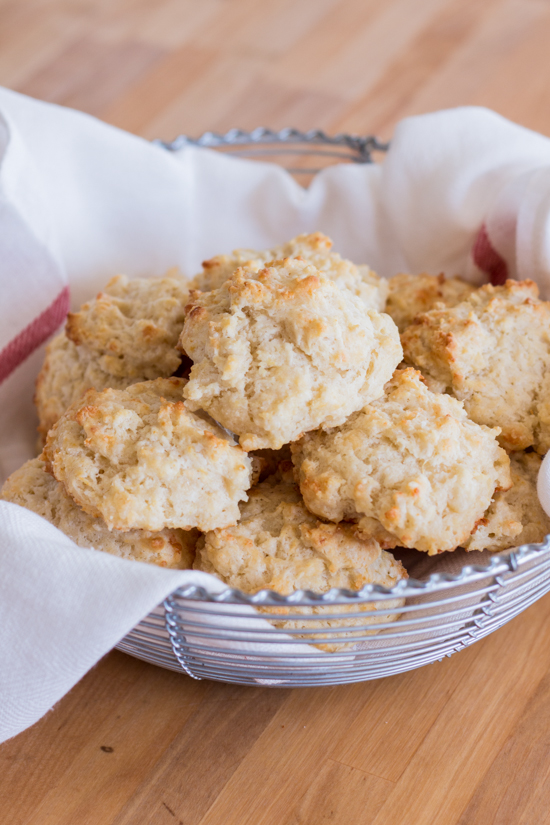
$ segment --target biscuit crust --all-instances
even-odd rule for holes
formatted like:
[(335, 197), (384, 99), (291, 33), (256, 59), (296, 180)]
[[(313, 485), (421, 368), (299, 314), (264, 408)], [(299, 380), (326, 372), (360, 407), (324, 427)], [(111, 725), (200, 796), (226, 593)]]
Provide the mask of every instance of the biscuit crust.
[(389, 289), (388, 281), (378, 275), (366, 265), (356, 265), (332, 251), (333, 244), (330, 238), (319, 232), (298, 236), (286, 243), (268, 250), (236, 249), (229, 255), (220, 255), (204, 262), (202, 271), (190, 283), (191, 288), (206, 291), (220, 288), (240, 267), (245, 266), (257, 273), (271, 261), (298, 257), (311, 263), (328, 278), (334, 281), (341, 287), (347, 288), (361, 300), (367, 308), (384, 311)]
[(510, 454), (511, 475), (513, 486), (507, 491), (497, 491), (485, 515), (477, 524), (475, 530), (463, 546), (468, 550), (482, 550), (499, 551), (524, 544), (541, 543), (550, 532), (550, 520), (540, 504), (537, 493), (537, 479), (542, 459), (535, 453), (518, 452)]
[(343, 426), (327, 432), (310, 433), (292, 447), (293, 459), (306, 506), (317, 515), (335, 522), (354, 520), (367, 535), (372, 535), (385, 547), (404, 546), (433, 554), (454, 549), (466, 540), (489, 505), (496, 488), (506, 489), (511, 486), (508, 456), (495, 439), (499, 430), (478, 425), (469, 420), (461, 404), (451, 397), (430, 392), (418, 372), (409, 368), (397, 371), (386, 387), (384, 396), (352, 415)]
[(208, 530), (233, 524), (239, 516), (238, 501), (245, 499), (251, 476), (251, 460), (228, 434), (207, 416), (190, 412), (181, 398), (185, 379), (171, 378), (133, 384), (125, 390), (90, 390), (65, 413), (49, 433), (44, 453), (49, 466), (57, 480), (62, 482), (68, 494), (89, 514), (104, 520), (109, 528), (118, 530), (141, 529), (157, 532), (165, 527)]
[(389, 279), (389, 293), (385, 310), (393, 319), (401, 333), (421, 313), (443, 306), (450, 307), (454, 306), (468, 298), (475, 288), (470, 284), (457, 277), (446, 278), (443, 273), (436, 276), (425, 273), (416, 275), (401, 273)]
[(38, 429), (43, 441), (51, 428), (71, 404), (79, 398), (89, 389), (102, 390), (106, 388), (123, 389), (135, 382), (136, 378), (118, 377), (104, 371), (93, 356), (84, 347), (78, 347), (62, 332), (48, 344), (43, 365), (36, 381), (36, 389), (34, 399), (39, 419)]
[(140, 278), (130, 279), (123, 275), (117, 275), (109, 281), (104, 290), (94, 299), (84, 304), (78, 312), (69, 314), (66, 325), (66, 334), (73, 343), (85, 347), (97, 360), (98, 366), (105, 372), (120, 378), (133, 377), (136, 381), (172, 375), (179, 367), (182, 357), (175, 347), (183, 325), (189, 294), (188, 283), (181, 277), (174, 277), (170, 274), (162, 278)]
[(46, 469), (46, 463), (42, 458), (36, 458), (27, 462), (7, 479), (0, 492), (0, 498), (35, 512), (57, 527), (81, 547), (92, 547), (119, 557), (158, 565), (169, 568), (187, 569), (192, 567), (195, 555), (195, 547), (199, 534), (197, 530), (188, 531), (169, 529), (153, 532), (142, 530), (110, 531), (101, 519), (88, 515), (67, 495), (63, 487)]
[(354, 411), (381, 394), (402, 355), (397, 328), (389, 316), (364, 308), (359, 299), (326, 278), (311, 263), (287, 257), (258, 272), (242, 267), (219, 289), (196, 295), (188, 313), (179, 344), (194, 362), (184, 394), (191, 409), (203, 408), (224, 426), (240, 436), (240, 443), (246, 451), (266, 448), (279, 449), (311, 429), (339, 425)]
[(432, 310), (417, 317), (401, 336), (406, 361), (420, 370), (435, 391), (448, 393), (462, 401), (470, 418), (478, 423), (501, 428), (500, 442), (507, 450), (516, 451), (532, 446), (542, 455), (550, 446), (550, 303), (538, 300), (538, 287), (531, 281), (507, 281), (503, 287), (487, 285), (473, 292), (467, 300), (451, 308)]
[[(361, 537), (352, 524), (325, 524), (312, 515), (305, 507), (298, 487), (287, 474), (275, 473), (252, 490), (247, 503), (241, 505), (241, 518), (236, 526), (209, 532), (199, 541), (194, 567), (216, 575), (230, 586), (252, 593), (265, 588), (288, 594), (297, 589), (306, 589), (323, 593), (335, 587), (357, 590), (370, 582), (390, 588), (407, 576), (404, 566), (374, 540)], [(305, 628), (328, 628), (346, 625), (359, 627), (397, 619), (397, 614), (386, 615), (382, 612), (402, 605), (399, 599), (363, 605), (360, 609), (381, 611), (379, 615), (352, 620), (313, 620), (277, 622), (277, 626), (288, 629)], [(301, 608), (296, 612), (326, 616), (329, 609)], [(321, 648), (331, 650), (341, 647), (321, 644)], [(337, 607), (332, 612), (345, 612), (345, 608)]]

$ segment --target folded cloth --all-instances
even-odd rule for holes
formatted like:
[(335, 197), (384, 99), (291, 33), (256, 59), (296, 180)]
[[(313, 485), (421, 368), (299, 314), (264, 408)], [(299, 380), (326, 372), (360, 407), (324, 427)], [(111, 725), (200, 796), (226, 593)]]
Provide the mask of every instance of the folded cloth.
[[(0, 481), (34, 454), (36, 423), (32, 407), (33, 382), (41, 360), (43, 342), (60, 326), (70, 304), (77, 306), (120, 270), (131, 276), (158, 274), (175, 265), (191, 277), (204, 258), (241, 246), (263, 248), (276, 245), (301, 232), (320, 230), (331, 236), (340, 253), (389, 277), (399, 271), (459, 274), (475, 283), (500, 283), (508, 276), (537, 280), (543, 296), (550, 299), (550, 141), (483, 109), (465, 108), (406, 119), (398, 126), (387, 158), (382, 165), (337, 165), (318, 174), (306, 191), (278, 166), (228, 157), (209, 150), (187, 147), (173, 153), (79, 113), (39, 102), (0, 88), (0, 254), (3, 270), (0, 310)], [(0, 503), (0, 742), (35, 722), (150, 610), (181, 584), (202, 574), (158, 569), (79, 548), (43, 519), (12, 504)], [(220, 583), (202, 573), (204, 586), (215, 589)]]

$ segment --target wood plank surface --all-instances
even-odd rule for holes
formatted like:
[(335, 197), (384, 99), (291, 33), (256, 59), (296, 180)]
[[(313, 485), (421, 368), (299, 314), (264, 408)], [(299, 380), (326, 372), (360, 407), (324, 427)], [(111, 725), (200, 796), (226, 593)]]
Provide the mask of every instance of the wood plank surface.
[[(440, 663), (382, 680), (333, 688), (274, 690), (198, 682), (111, 651), (40, 723), (0, 747), (0, 822), (17, 825), (221, 825), (533, 825), (550, 822), (550, 599), (548, 595), (495, 634)], [(402, 116), (458, 105), (485, 105), (529, 127), (550, 135), (550, 4), (545, 0), (187, 0), (0, 0), (0, 84), (40, 98), (77, 108), (148, 138), (256, 125), (313, 127), (389, 136)]]

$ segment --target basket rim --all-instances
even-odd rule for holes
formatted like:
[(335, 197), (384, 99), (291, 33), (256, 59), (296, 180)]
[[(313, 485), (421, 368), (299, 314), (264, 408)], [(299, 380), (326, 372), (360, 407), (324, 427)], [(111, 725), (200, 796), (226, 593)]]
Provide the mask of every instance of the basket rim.
[[(287, 127), (277, 130), (261, 126), (250, 130), (233, 128), (225, 132), (206, 131), (196, 137), (182, 134), (170, 141), (156, 139), (152, 142), (165, 150), (176, 152), (186, 147), (195, 147), (213, 149), (221, 147), (239, 147), (250, 146), (254, 147), (283, 145), (318, 147), (330, 147), (330, 151), (323, 153), (333, 155), (343, 161), (349, 161), (360, 164), (373, 163), (372, 152), (387, 152), (391, 144), (379, 140), (375, 135), (359, 135), (342, 132), (331, 135), (321, 129), (302, 130), (292, 127)], [(255, 153), (270, 154), (254, 148), (250, 150), (251, 156)], [(305, 169), (299, 171), (313, 173), (321, 170)], [(278, 150), (274, 147), (270, 152), (275, 155)], [(235, 155), (241, 154), (237, 151)]]
[(413, 598), (471, 584), (489, 576), (494, 577), (516, 572), (519, 568), (534, 561), (541, 562), (550, 558), (550, 533), (540, 544), (527, 544), (515, 547), (498, 554), (494, 554), (487, 565), (473, 564), (465, 565), (458, 574), (442, 573), (433, 573), (424, 581), (412, 578), (399, 580), (391, 589), (377, 584), (368, 584), (356, 591), (343, 588), (333, 588), (324, 593), (318, 593), (308, 590), (297, 590), (290, 594), (284, 595), (269, 589), (264, 589), (252, 594), (228, 586), (215, 593), (193, 584), (185, 585), (173, 591), (166, 601), (181, 599), (203, 602), (256, 606), (317, 606), (329, 604), (354, 604), (391, 599)]
[(185, 145), (208, 145), (212, 146), (254, 142), (288, 142), (292, 141), (316, 144), (343, 145), (351, 147), (363, 146), (367, 145), (372, 148), (381, 151), (386, 151), (390, 143), (381, 141), (374, 135), (358, 135), (354, 133), (340, 132), (332, 135), (321, 129), (315, 128), (307, 130), (303, 130), (290, 126), (277, 130), (262, 126), (258, 126), (251, 130), (232, 128), (224, 132), (219, 132), (208, 130), (197, 137), (181, 134), (171, 141), (164, 141), (156, 138), (153, 143), (175, 151)]

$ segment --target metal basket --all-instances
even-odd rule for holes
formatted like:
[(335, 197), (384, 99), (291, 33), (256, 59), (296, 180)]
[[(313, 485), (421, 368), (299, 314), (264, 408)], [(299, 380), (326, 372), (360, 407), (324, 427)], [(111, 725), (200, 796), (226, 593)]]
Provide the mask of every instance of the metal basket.
[[(550, 590), (550, 535), (543, 544), (518, 547), (499, 555), (456, 552), (452, 558), (461, 568), (458, 573), (436, 572), (421, 580), (405, 579), (390, 590), (370, 584), (357, 592), (335, 589), (321, 595), (301, 590), (285, 597), (269, 590), (250, 595), (228, 587), (215, 595), (193, 585), (176, 590), (117, 645), (118, 649), (147, 662), (192, 676), (239, 684), (289, 687), (340, 684), (379, 678), (416, 668), (447, 657), (496, 630)], [(196, 139), (181, 137), (162, 146), (173, 152), (188, 144), (223, 149), (247, 156), (322, 158), (322, 165), (332, 161), (373, 162), (372, 152), (388, 149), (374, 137), (328, 136), (320, 131), (300, 132), (291, 128), (275, 132), (263, 128), (248, 132), (232, 130), (223, 136), (209, 132)], [(286, 168), (297, 176), (313, 176), (320, 166), (290, 164)], [(475, 565), (473, 556), (484, 563)]]
[[(323, 168), (335, 162), (349, 162), (361, 164), (374, 162), (373, 153), (386, 152), (390, 144), (381, 142), (374, 136), (359, 136), (344, 134), (328, 135), (322, 130), (301, 131), (293, 128), (286, 128), (276, 131), (261, 126), (249, 132), (238, 129), (233, 129), (224, 134), (207, 132), (197, 138), (192, 138), (182, 135), (171, 142), (155, 141), (155, 143), (170, 151), (178, 151), (187, 146), (196, 146), (218, 150), (228, 154), (250, 158), (268, 157), (271, 161), (276, 160), (300, 181), (304, 183)], [(303, 165), (306, 160), (311, 162)]]

